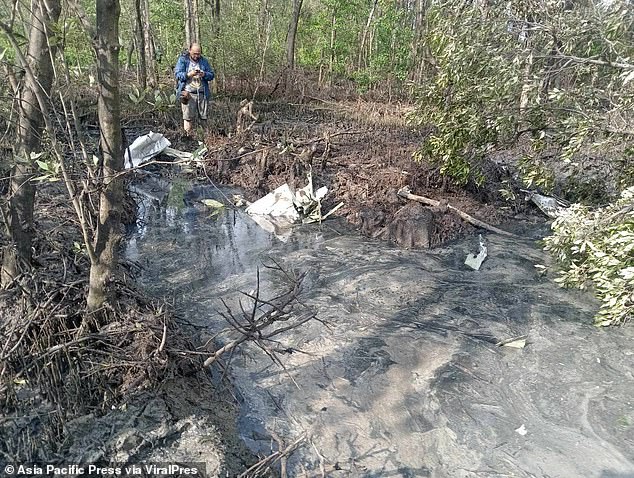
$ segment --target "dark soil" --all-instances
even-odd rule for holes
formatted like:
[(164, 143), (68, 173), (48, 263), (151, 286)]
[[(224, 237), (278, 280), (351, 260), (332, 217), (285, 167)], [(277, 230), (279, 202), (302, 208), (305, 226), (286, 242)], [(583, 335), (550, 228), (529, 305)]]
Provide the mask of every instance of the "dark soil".
[(418, 234), (400, 220), (408, 201), (397, 196), (398, 189), (407, 186), (415, 194), (447, 203), (491, 225), (503, 225), (514, 219), (526, 218), (527, 207), (522, 200), (512, 204), (503, 201), (499, 194), (502, 179), (510, 175), (493, 161), (487, 167), (490, 179), (484, 186), (457, 187), (441, 177), (436, 166), (414, 162), (413, 154), (425, 139), (425, 130), (408, 127), (406, 120), (409, 109), (405, 106), (358, 102), (336, 103), (322, 101), (296, 105), (285, 103), (255, 103), (253, 111), (259, 117), (246, 132), (227, 136), (238, 107), (230, 100), (218, 100), (215, 105), (217, 113), (205, 142), (209, 150), (204, 169), (207, 176), (215, 181), (244, 188), (247, 200), (254, 201), (286, 182), (293, 188), (305, 187), (307, 173), (312, 171), (315, 188), (326, 185), (330, 191), (321, 208), (324, 214), (341, 201), (345, 204), (336, 214), (344, 217), (366, 235), (388, 239), (406, 248), (434, 246), (476, 230), (445, 208), (427, 208), (424, 221), (430, 241), (411, 239)]
[[(0, 398), (4, 406), (0, 421), (0, 434), (13, 437), (0, 446), (3, 459), (38, 459), (44, 461), (103, 459), (133, 462), (140, 460), (178, 461), (197, 453), (204, 462), (213, 454), (217, 473), (235, 473), (253, 461), (238, 437), (235, 425), (237, 409), (228, 389), (215, 389), (206, 373), (200, 371), (199, 356), (191, 353), (198, 345), (175, 317), (145, 300), (133, 285), (134, 264), (124, 264), (121, 281), (116, 284), (122, 299), (107, 324), (96, 324), (89, 350), (75, 345), (54, 356), (59, 374), (25, 384), (19, 372), (26, 359), (11, 361), (1, 377), (9, 385), (0, 387)], [(425, 138), (425, 131), (406, 126), (407, 107), (374, 103), (313, 101), (309, 104), (255, 103), (253, 111), (259, 119), (237, 135), (235, 131), (238, 103), (229, 99), (218, 99), (205, 142), (209, 152), (197, 174), (201, 179), (239, 186), (251, 202), (287, 182), (292, 188), (304, 187), (308, 172), (312, 172), (314, 187), (328, 186), (329, 192), (322, 208), (324, 214), (341, 202), (345, 204), (336, 214), (358, 227), (365, 235), (391, 240), (405, 247), (431, 247), (476, 230), (442, 207), (429, 208), (409, 203), (396, 194), (405, 185), (414, 193), (442, 201), (492, 225), (506, 225), (514, 219), (527, 217), (524, 202), (510, 205), (501, 201), (497, 194), (504, 172), (491, 162), (492, 180), (482, 188), (458, 188), (440, 178), (436, 166), (414, 163), (412, 155)], [(47, 366), (44, 360), (58, 344), (81, 338), (77, 329), (82, 322), (88, 266), (80, 245), (81, 237), (65, 191), (52, 185), (46, 194), (40, 194), (36, 221), (39, 234), (35, 244), (36, 273), (20, 282), (22, 287), (36, 292), (25, 294), (11, 292), (0, 298), (0, 323), (11, 324), (28, 319), (24, 326), (33, 328), (22, 348), (41, 362), (31, 373)], [(150, 129), (166, 134), (176, 148), (192, 152), (198, 144), (175, 133), (180, 122), (176, 111), (137, 118), (129, 116), (125, 126), (130, 140)], [(45, 379), (58, 388), (42, 396)], [(77, 406), (60, 413), (75, 397), (81, 399)], [(94, 364), (94, 368), (72, 368), (77, 364)], [(39, 415), (48, 414), (56, 419), (43, 421)], [(39, 340), (45, 330), (50, 341)], [(165, 348), (160, 342), (167, 329)]]

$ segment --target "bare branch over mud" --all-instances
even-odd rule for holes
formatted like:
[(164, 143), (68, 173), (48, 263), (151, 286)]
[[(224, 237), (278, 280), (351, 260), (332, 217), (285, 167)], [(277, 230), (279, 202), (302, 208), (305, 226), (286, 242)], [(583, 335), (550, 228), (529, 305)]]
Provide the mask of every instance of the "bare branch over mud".
[(273, 362), (283, 368), (285, 367), (276, 355), (276, 349), (270, 347), (274, 337), (293, 329), (301, 326), (311, 320), (316, 319), (316, 313), (308, 309), (302, 314), (294, 316), (295, 305), (300, 304), (305, 308), (298, 298), (301, 291), (305, 272), (297, 275), (285, 271), (278, 263), (273, 266), (266, 267), (281, 272), (291, 283), (289, 290), (280, 295), (270, 299), (265, 299), (260, 296), (260, 273), (258, 268), (257, 275), (257, 286), (253, 293), (241, 292), (250, 302), (247, 308), (240, 300), (238, 304), (241, 312), (236, 312), (230, 308), (224, 299), (221, 300), (225, 310), (218, 312), (229, 325), (231, 330), (238, 333), (238, 337), (231, 340), (217, 350), (204, 362), (204, 366), (208, 367), (218, 360), (222, 355), (233, 350), (240, 345), (248, 341), (252, 342), (271, 358)]

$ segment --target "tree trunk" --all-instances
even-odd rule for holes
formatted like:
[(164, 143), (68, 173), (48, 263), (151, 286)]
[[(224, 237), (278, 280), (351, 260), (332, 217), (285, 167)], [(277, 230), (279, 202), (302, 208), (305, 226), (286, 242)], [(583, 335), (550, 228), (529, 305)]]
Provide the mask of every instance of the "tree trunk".
[(291, 21), (289, 25), (288, 33), (287, 38), (287, 65), (289, 70), (293, 70), (295, 66), (295, 54), (296, 36), (301, 9), (303, 0), (293, 0), (293, 11)]
[(145, 59), (147, 74), (147, 82), (150, 87), (154, 88), (158, 85), (158, 80), (155, 61), (155, 56), (154, 45), (150, 21), (150, 7), (149, 0), (143, 0), (143, 5), (142, 13), (143, 19), (143, 30), (145, 53)]
[(200, 44), (201, 40), (201, 36), (199, 16), (199, 5), (198, 0), (192, 0), (192, 16), (191, 20), (192, 24), (192, 29), (194, 36), (194, 41)]
[(364, 28), (362, 34), (357, 63), (357, 69), (361, 69), (362, 65), (362, 60), (364, 63), (367, 67), (367, 57), (365, 54), (366, 45), (368, 34), (374, 15), (378, 2), (378, 0), (374, 0), (370, 11)]
[(143, 10), (141, 0), (135, 0), (135, 32), (137, 55), (138, 64), (137, 65), (137, 80), (140, 86), (145, 90), (147, 86), (147, 69), (145, 41), (143, 22)]
[[(126, 50), (126, 54), (125, 71), (128, 72), (132, 67), (132, 58), (134, 53), (136, 49), (136, 36), (135, 25), (132, 25), (132, 31), (133, 33), (129, 41), (128, 46)], [(138, 67), (137, 69), (137, 76), (138, 74)], [(137, 80), (138, 83), (138, 77)]]
[(103, 158), (103, 182), (100, 197), (99, 216), (94, 245), (95, 259), (91, 265), (87, 305), (90, 310), (99, 309), (108, 299), (108, 283), (113, 277), (118, 260), (118, 250), (121, 237), (121, 210), (124, 191), (122, 179), (116, 175), (123, 167), (120, 109), (118, 56), (120, 47), (118, 43), (120, 6), (118, 0), (96, 0), (96, 48), (99, 86), (98, 111), (100, 130), (100, 141)]
[(261, 0), (260, 5), (258, 17), (258, 44), (261, 51), (264, 44), (268, 43), (269, 30), (268, 28), (270, 24), (270, 17), (269, 0)]
[(413, 64), (418, 66), (412, 74), (412, 79), (418, 83), (422, 82), (426, 65), (432, 61), (427, 43), (425, 37), (427, 30), (427, 18), (428, 0), (415, 0), (415, 11), (414, 30), (412, 48), (412, 54)]
[(198, 17), (198, 0), (184, 0), (183, 6), (184, 8), (185, 37), (187, 46), (188, 46), (195, 42), (200, 42), (200, 33)]
[(26, 59), (37, 80), (27, 76), (23, 81), (23, 85), (18, 97), (18, 109), (17, 140), (14, 149), (15, 163), (10, 176), (8, 210), (3, 214), (6, 219), (10, 243), (4, 252), (0, 281), (4, 285), (8, 284), (22, 271), (30, 267), (32, 257), (33, 221), (33, 213), (35, 197), (35, 186), (31, 181), (34, 169), (31, 153), (39, 153), (44, 120), (37, 99), (38, 90), (48, 94), (51, 88), (54, 74), (51, 59), (54, 53), (49, 50), (48, 37), (51, 33), (51, 27), (59, 18), (61, 7), (59, 0), (37, 0), (32, 3), (31, 19), (29, 31), (29, 41)]
[(192, 11), (191, 0), (184, 0), (183, 9), (184, 18), (185, 34), (185, 42), (187, 46), (191, 45), (193, 36), (192, 31), (192, 26), (190, 20)]
[(331, 27), (330, 43), (329, 47), (330, 49), (329, 56), (329, 70), (328, 68), (329, 82), (332, 84), (333, 75), (336, 58), (336, 52), (335, 48), (336, 42), (336, 15), (337, 13), (334, 7), (332, 12)]

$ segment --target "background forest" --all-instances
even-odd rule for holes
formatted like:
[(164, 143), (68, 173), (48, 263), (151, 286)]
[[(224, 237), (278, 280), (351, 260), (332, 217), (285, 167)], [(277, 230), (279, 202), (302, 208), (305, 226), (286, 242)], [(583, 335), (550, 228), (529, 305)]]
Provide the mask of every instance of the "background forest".
[[(107, 408), (138, 376), (155, 379), (165, 373), (173, 323), (164, 309), (136, 295), (120, 271), (119, 254), (123, 223), (132, 210), (125, 193), (123, 124), (142, 115), (177, 126), (180, 119), (174, 91), (173, 69), (179, 54), (196, 40), (216, 72), (214, 95), (236, 103), (244, 98), (262, 103), (359, 102), (396, 106), (407, 122), (402, 127), (421, 133), (412, 162), (429, 167), (442, 177), (442, 185), (478, 192), (489, 203), (512, 204), (534, 193), (553, 195), (562, 206), (544, 243), (560, 265), (557, 281), (568, 287), (591, 288), (601, 302), (597, 325), (624, 325), (634, 314), (634, 1), (521, 0), (152, 0), (0, 0), (0, 116), (1, 300), (10, 305), (0, 308), (0, 333), (6, 338), (0, 347), (0, 400), (14, 407), (24, 377), (54, 395), (61, 418), (49, 428), (51, 444), (62, 435), (63, 416), (95, 404)], [(24, 439), (17, 437), (15, 454), (25, 453)], [(101, 361), (84, 360), (97, 349)], [(37, 201), (44, 189), (48, 199)]]
[[(116, 45), (111, 45), (121, 74), (121, 103), (126, 111), (175, 111), (173, 68), (178, 56), (193, 41), (199, 40), (217, 73), (215, 94), (264, 99), (280, 96), (306, 102), (317, 96), (339, 100), (363, 96), (366, 100), (412, 106), (403, 110), (411, 126), (429, 130), (414, 159), (434, 165), (453, 184), (482, 188), (497, 175), (490, 159), (503, 150), (514, 158), (513, 180), (505, 179), (497, 193), (509, 201), (516, 200), (520, 187), (558, 194), (571, 202), (605, 206), (632, 185), (634, 174), (634, 107), (634, 7), (630, 0), (603, 1), (542, 0), (530, 1), (331, 0), (317, 1), (135, 0), (109, 3), (103, 14), (116, 25)], [(0, 2), (3, 34), (0, 38), (2, 67), (9, 81), (0, 86), (4, 100), (0, 108), (5, 171), (11, 170), (11, 147), (16, 136), (16, 102), (24, 77), (22, 60), (34, 61), (42, 51), (55, 60), (50, 77), (39, 84), (64, 103), (58, 122), (63, 124), (74, 114), (73, 130), (90, 112), (104, 67), (94, 43), (96, 11), (92, 3), (54, 0), (32, 2)], [(617, 295), (603, 293), (605, 303), (618, 308), (602, 322), (619, 323), (631, 313), (632, 237), (632, 223), (622, 224), (613, 230), (589, 218), (583, 207), (565, 222), (555, 223), (556, 236), (547, 245), (564, 265), (563, 283), (582, 287), (592, 278), (596, 283), (609, 266), (609, 284), (624, 280)], [(38, 7), (47, 12), (46, 31), (34, 24)], [(616, 258), (608, 246), (616, 240), (627, 245)], [(19, 167), (28, 176), (39, 165), (31, 159)], [(41, 153), (35, 134), (29, 147), (28, 155)], [(39, 159), (59, 173), (60, 160)], [(622, 220), (632, 217), (611, 213)], [(594, 257), (595, 249), (607, 256)]]

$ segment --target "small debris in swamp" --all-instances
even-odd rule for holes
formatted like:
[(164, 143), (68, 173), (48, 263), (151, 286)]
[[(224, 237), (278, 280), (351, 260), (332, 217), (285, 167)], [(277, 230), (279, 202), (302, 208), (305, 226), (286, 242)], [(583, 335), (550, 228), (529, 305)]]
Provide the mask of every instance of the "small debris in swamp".
[(522, 349), (526, 346), (527, 340), (527, 336), (519, 336), (521, 337), (516, 337), (500, 341), (495, 345), (502, 346), (512, 348)]
[(479, 235), (479, 241), (480, 247), (478, 255), (472, 254), (468, 254), (464, 264), (477, 271), (479, 270), (483, 262), (486, 258), (488, 253), (486, 243), (482, 236), (483, 235)]

